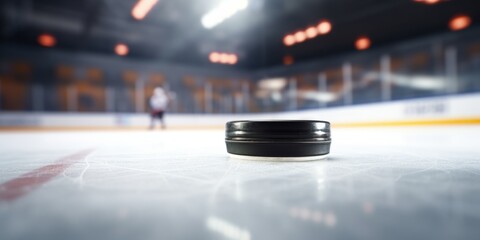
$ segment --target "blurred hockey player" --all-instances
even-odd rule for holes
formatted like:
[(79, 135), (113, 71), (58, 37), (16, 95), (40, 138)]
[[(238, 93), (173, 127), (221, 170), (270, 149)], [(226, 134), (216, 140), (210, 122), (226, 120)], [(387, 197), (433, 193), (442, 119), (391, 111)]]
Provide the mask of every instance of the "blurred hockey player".
[(151, 97), (149, 102), (151, 111), (151, 120), (150, 129), (154, 129), (155, 127), (155, 121), (156, 119), (160, 120), (161, 125), (162, 129), (165, 129), (166, 127), (164, 119), (164, 115), (168, 104), (169, 99), (166, 92), (165, 91), (162, 87), (156, 87), (154, 90), (153, 94)]

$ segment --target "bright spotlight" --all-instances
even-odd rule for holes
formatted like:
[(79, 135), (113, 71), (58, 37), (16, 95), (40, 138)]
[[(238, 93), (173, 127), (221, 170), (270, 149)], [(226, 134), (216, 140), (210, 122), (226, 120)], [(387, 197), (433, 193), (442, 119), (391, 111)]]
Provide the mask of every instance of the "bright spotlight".
[(296, 42), (300, 43), (306, 40), (306, 35), (303, 31), (299, 31), (297, 32), (296, 32), (294, 36), (296, 41)]
[(456, 31), (464, 29), (468, 27), (471, 23), (471, 19), (469, 16), (465, 15), (457, 15), (451, 19), (449, 23), (449, 27), (452, 31)]
[(414, 2), (422, 3), (424, 4), (431, 5), (436, 4), (440, 2), (440, 0), (414, 0)]
[(126, 44), (120, 43), (116, 45), (114, 50), (116, 54), (120, 56), (124, 56), (128, 54), (129, 50), (128, 46)]
[(132, 9), (131, 13), (134, 19), (135, 18), (137, 20), (141, 20), (145, 18), (146, 16), (158, 1), (159, 0), (138, 0), (138, 2), (136, 3)]
[(47, 47), (52, 47), (56, 45), (56, 39), (53, 35), (45, 33), (40, 35), (39, 35), (37, 39), (38, 43), (42, 46)]
[(292, 35), (286, 35), (284, 38), (284, 43), (286, 46), (290, 46), (296, 43), (294, 42), (296, 41), (294, 36)]
[(357, 40), (355, 42), (355, 46), (357, 50), (364, 50), (369, 48), (371, 44), (371, 40), (367, 37), (365, 36), (364, 36), (357, 38)]
[(210, 29), (218, 25), (238, 12), (245, 9), (248, 6), (249, 2), (248, 0), (223, 0), (219, 5), (204, 15), (201, 20), (202, 24), (205, 28)]
[(237, 55), (232, 53), (218, 52), (212, 52), (209, 54), (209, 58), (210, 62), (214, 63), (225, 64), (235, 65), (238, 61), (238, 57)]
[(306, 32), (305, 30), (307, 38), (312, 39), (310, 38), (315, 38), (318, 34), (317, 29), (314, 27), (311, 27), (307, 28)]
[(233, 65), (237, 63), (238, 59), (238, 58), (235, 54), (231, 54), (228, 56), (228, 60), (227, 63)]
[(219, 61), (220, 63), (227, 64), (229, 61), (229, 54), (225, 53), (221, 53), (220, 55), (220, 59)]
[(331, 23), (327, 20), (322, 20), (317, 26), (318, 33), (321, 35), (329, 33), (331, 31), (332, 27)]
[(212, 52), (211, 54), (210, 52), (209, 59), (212, 63), (216, 63), (220, 61), (220, 54), (217, 52)]

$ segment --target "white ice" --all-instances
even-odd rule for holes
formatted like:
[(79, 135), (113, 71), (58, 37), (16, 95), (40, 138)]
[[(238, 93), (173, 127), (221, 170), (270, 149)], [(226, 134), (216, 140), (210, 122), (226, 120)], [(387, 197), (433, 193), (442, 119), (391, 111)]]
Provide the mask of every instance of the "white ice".
[(225, 149), (223, 131), (199, 130), (140, 132), (125, 131), (107, 132), (25, 132), (0, 134), (0, 184), (19, 178), (24, 174), (53, 163), (63, 157), (84, 149), (93, 148), (92, 152), (54, 178), (13, 201), (0, 201), (0, 239), (236, 239), (469, 239), (480, 237), (480, 145), (478, 140), (480, 126), (461, 127), (345, 128), (332, 130), (332, 149), (328, 159), (305, 162), (284, 162), (248, 161), (229, 158)]

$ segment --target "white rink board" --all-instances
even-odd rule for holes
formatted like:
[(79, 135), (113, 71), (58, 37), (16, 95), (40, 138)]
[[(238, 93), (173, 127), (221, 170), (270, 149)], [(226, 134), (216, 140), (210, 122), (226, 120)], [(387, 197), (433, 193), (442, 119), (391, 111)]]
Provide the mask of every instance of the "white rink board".
[[(332, 150), (328, 159), (316, 161), (302, 162), (243, 161), (229, 158), (225, 150), (223, 131), (176, 131), (172, 130), (148, 132), (71, 132), (1, 133), (0, 138), (0, 231), (2, 240), (21, 239), (238, 239), (477, 239), (479, 235), (480, 211), (480, 149), (478, 145), (479, 127), (428, 127), (356, 129), (332, 129)], [(93, 151), (42, 184), (31, 183), (22, 195), (7, 201), (4, 192), (15, 187), (4, 183), (13, 181), (28, 182), (24, 175), (35, 171), (37, 179), (56, 170), (44, 167), (57, 162), (63, 157), (90, 147)]]

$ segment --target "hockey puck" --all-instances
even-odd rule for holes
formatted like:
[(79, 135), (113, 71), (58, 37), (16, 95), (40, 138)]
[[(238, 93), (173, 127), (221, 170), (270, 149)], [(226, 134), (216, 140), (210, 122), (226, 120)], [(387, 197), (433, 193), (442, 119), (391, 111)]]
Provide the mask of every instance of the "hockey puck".
[(283, 121), (232, 121), (226, 123), (226, 142), (227, 152), (234, 157), (246, 159), (259, 160), (294, 161), (300, 161), (322, 159), (329, 153), (331, 141), (330, 127), (330, 123), (325, 121), (307, 120), (285, 120)]

